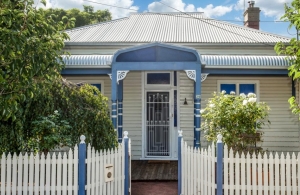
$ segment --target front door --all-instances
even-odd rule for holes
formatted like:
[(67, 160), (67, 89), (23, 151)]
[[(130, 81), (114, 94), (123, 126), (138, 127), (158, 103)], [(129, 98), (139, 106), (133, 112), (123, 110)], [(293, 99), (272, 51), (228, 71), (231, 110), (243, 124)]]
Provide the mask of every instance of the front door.
[(169, 157), (170, 155), (170, 97), (170, 93), (166, 91), (160, 92), (149, 92), (149, 90), (146, 94), (146, 157)]

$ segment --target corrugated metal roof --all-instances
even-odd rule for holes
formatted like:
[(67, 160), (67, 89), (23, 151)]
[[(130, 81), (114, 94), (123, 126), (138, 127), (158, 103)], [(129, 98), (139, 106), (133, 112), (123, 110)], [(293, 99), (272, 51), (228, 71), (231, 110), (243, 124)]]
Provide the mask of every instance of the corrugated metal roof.
[(196, 13), (188, 13), (188, 15), (181, 13), (140, 13), (132, 14), (128, 17), (107, 22), (90, 25), (77, 28), (65, 31), (70, 35), (70, 40), (66, 42), (77, 43), (141, 43), (159, 41), (157, 42), (178, 43), (276, 43), (280, 41), (284, 42), (288, 42), (289, 38), (261, 31), (227, 22), (212, 19), (204, 17), (203, 13), (198, 12)]
[[(228, 66), (236, 67), (238, 66), (243, 67), (247, 66), (260, 67), (287, 67), (289, 64), (285, 56), (249, 56), (227, 55), (201, 55), (201, 61), (205, 63), (206, 67), (213, 66), (219, 66), (217, 67)], [(69, 57), (63, 55), (63, 59), (65, 62), (67, 67), (70, 66), (101, 66), (110, 65), (112, 61), (113, 55), (72, 55)]]

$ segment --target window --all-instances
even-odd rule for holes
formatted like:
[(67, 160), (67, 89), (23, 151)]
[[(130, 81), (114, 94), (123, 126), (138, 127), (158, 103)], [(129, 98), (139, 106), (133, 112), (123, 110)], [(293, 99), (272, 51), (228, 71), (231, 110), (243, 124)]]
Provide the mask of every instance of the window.
[(258, 91), (259, 82), (257, 81), (218, 81), (218, 91), (220, 92), (224, 90), (225, 90), (228, 95), (231, 91), (233, 91), (237, 94), (239, 94), (243, 93), (247, 95), (249, 93), (254, 93), (258, 96), (259, 89)]
[(101, 83), (97, 83), (99, 84), (91, 84), (91, 85), (96, 87), (100, 90), (98, 91), (101, 91)]
[(171, 81), (170, 77), (171, 77), (170, 73), (147, 73), (147, 84), (155, 84), (170, 85)]

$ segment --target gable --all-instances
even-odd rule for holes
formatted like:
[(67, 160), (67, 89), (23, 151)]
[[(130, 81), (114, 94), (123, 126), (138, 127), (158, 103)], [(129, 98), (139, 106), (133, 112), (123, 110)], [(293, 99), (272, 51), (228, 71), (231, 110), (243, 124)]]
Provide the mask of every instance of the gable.
[(196, 62), (197, 58), (195, 54), (190, 52), (172, 48), (168, 48), (160, 46), (150, 46), (152, 47), (142, 48), (137, 50), (125, 52), (120, 54), (116, 57), (116, 62)]

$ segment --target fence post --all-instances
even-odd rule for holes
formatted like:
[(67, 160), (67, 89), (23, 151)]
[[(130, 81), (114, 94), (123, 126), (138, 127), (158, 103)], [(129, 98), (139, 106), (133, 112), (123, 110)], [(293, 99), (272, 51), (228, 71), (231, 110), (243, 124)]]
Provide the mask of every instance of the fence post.
[(182, 130), (179, 130), (178, 133), (178, 195), (181, 195), (182, 179), (182, 156), (181, 154), (182, 150), (181, 152), (182, 148)]
[(86, 167), (85, 163), (86, 157), (86, 149), (85, 136), (83, 135), (81, 135), (80, 138), (81, 141), (79, 145), (78, 152), (79, 163), (78, 166), (78, 195), (85, 195), (85, 191), (86, 177)]
[(217, 139), (218, 139), (217, 142), (217, 195), (222, 195), (223, 193), (223, 148), (222, 135), (220, 134), (218, 134)]
[(124, 195), (129, 195), (129, 155), (128, 157), (129, 153), (129, 142), (128, 133), (126, 130), (124, 133), (124, 140), (123, 138), (124, 142), (124, 151), (125, 155), (124, 156), (125, 160), (124, 164), (125, 162), (124, 175), (125, 173), (124, 188)]

